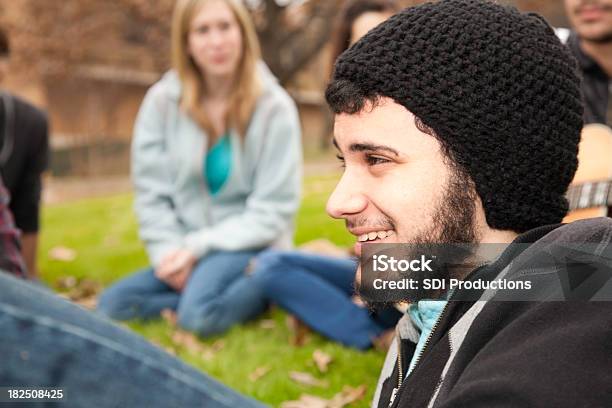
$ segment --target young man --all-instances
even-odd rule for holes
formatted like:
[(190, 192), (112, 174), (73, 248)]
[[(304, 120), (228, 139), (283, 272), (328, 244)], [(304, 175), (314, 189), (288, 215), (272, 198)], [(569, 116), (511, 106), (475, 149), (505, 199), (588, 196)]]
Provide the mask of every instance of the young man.
[(612, 127), (612, 84), (610, 80), (612, 76), (612, 0), (565, 0), (566, 12), (573, 30), (569, 32), (564, 33), (567, 37), (567, 44), (578, 61), (583, 78), (582, 88), (585, 105), (585, 123), (602, 123)]
[[(533, 280), (545, 296), (535, 300), (558, 299), (561, 292), (552, 289), (560, 268), (567, 272), (567, 264), (542, 266), (542, 259), (547, 250), (566, 244), (583, 249), (596, 243), (598, 256), (611, 253), (612, 222), (606, 219), (559, 225), (568, 208), (564, 194), (575, 172), (582, 119), (580, 84), (573, 59), (542, 17), (485, 1), (449, 0), (406, 9), (370, 32), (339, 58), (325, 97), (335, 113), (335, 143), (346, 169), (327, 206), (329, 214), (345, 220), (348, 230), (357, 237), (356, 252), (361, 253), (363, 243), (452, 244), (509, 243), (524, 250), (508, 249), (493, 262), (457, 277), (466, 281), (492, 282), (501, 276)], [(486, 407), (515, 406), (545, 407), (612, 406), (612, 304), (605, 302), (501, 302), (455, 301), (453, 292), (448, 302), (424, 300), (414, 304), (398, 326), (399, 339), (391, 347), (375, 397), (374, 407)], [(605, 263), (599, 290), (611, 278), (610, 263)]]
[[(516, 10), (477, 0), (449, 0), (405, 10), (371, 32), (340, 57), (326, 97), (336, 112), (335, 140), (347, 167), (327, 207), (332, 216), (344, 219), (359, 241), (418, 243), (470, 242), (519, 243), (530, 246), (519, 254), (503, 253), (496, 261), (476, 270), (479, 279), (494, 279), (512, 260), (527, 277), (549, 276), (548, 270), (532, 268), (548, 247), (558, 242), (595, 243), (601, 255), (611, 252), (612, 221), (603, 219), (559, 226), (568, 205), (563, 196), (575, 170), (582, 111), (574, 62), (547, 24), (537, 16), (519, 14)], [(400, 340), (391, 348), (375, 398), (374, 407), (579, 407), (612, 406), (612, 304), (605, 302), (460, 302), (420, 301), (399, 324)], [(110, 323), (16, 279), (0, 274), (0, 385), (63, 387), (71, 392), (65, 401), (72, 407), (159, 406), (255, 407), (260, 405), (239, 396)]]

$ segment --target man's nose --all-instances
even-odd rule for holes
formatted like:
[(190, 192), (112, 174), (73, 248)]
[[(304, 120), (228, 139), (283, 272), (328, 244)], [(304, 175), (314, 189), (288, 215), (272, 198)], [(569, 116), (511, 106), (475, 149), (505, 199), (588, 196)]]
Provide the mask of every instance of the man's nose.
[(362, 189), (358, 187), (361, 184), (356, 179), (347, 172), (345, 172), (334, 190), (330, 196), (327, 203), (326, 208), (327, 213), (332, 217), (337, 219), (360, 213), (367, 207), (367, 196), (364, 194)]

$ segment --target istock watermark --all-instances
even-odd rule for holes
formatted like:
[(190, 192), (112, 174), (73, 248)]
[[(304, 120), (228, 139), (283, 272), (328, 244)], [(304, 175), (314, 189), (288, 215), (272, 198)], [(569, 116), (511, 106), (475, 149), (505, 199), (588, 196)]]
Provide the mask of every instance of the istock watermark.
[(420, 245), (398, 244), (364, 244), (362, 250), (358, 288), (362, 297), (369, 302), (413, 302), (421, 300), (442, 298), (461, 301), (493, 300), (500, 301), (586, 301), (591, 300), (612, 301), (612, 253), (597, 245), (564, 243), (540, 247), (535, 247), (528, 244), (438, 244)]

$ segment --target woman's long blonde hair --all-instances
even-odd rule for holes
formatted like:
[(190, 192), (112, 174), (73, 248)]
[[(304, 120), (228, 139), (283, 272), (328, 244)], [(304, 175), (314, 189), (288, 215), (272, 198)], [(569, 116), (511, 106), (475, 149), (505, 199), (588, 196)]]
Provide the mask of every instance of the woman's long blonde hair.
[[(210, 119), (203, 107), (202, 101), (206, 91), (203, 74), (193, 60), (188, 51), (188, 36), (192, 20), (203, 4), (210, 0), (178, 0), (174, 9), (172, 24), (172, 64), (182, 83), (181, 107), (212, 137), (216, 135)], [(242, 40), (241, 56), (236, 73), (236, 79), (230, 96), (228, 108), (225, 119), (226, 131), (232, 128), (244, 136), (257, 99), (261, 92), (261, 84), (256, 71), (256, 66), (260, 56), (260, 48), (256, 33), (248, 12), (240, 0), (223, 0), (232, 10), (241, 30)]]

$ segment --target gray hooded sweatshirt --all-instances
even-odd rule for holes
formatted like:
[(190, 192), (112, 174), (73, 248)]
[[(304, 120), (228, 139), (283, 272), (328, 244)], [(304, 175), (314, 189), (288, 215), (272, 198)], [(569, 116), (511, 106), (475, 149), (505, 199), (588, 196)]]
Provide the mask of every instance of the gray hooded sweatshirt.
[(214, 250), (242, 250), (271, 246), (288, 247), (292, 244), (293, 219), (300, 202), (302, 158), (300, 122), (295, 104), (262, 62), (258, 68), (263, 88), (244, 137), (230, 129), (232, 152), (231, 172), (223, 187), (214, 197), (209, 193), (204, 179), (203, 166), (208, 144), (208, 135), (179, 107), (181, 84), (175, 71), (170, 71), (146, 93), (135, 124), (132, 148), (132, 176), (135, 189), (135, 208), (139, 224), (140, 237), (144, 242), (152, 265), (156, 266), (169, 251), (188, 247), (198, 258)]

